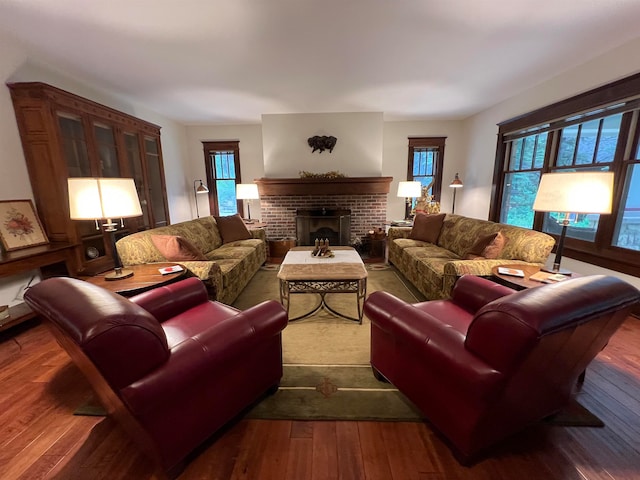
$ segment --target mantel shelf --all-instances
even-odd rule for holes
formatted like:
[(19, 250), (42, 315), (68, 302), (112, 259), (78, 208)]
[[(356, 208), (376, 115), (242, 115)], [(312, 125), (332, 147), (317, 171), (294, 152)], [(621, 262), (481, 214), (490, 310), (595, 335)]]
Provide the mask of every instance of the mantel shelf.
[(266, 196), (309, 195), (356, 195), (382, 193), (389, 194), (390, 184), (394, 177), (341, 177), (339, 178), (263, 178), (255, 180), (261, 196)]

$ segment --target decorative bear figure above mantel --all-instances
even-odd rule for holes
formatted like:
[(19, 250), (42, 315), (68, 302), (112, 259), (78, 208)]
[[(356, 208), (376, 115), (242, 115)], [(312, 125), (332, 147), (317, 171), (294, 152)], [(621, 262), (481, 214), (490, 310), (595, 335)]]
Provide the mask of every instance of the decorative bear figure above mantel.
[(309, 138), (308, 139), (308, 144), (312, 149), (312, 153), (318, 150), (321, 154), (325, 149), (331, 152), (335, 146), (337, 141), (337, 138), (333, 136), (314, 136)]

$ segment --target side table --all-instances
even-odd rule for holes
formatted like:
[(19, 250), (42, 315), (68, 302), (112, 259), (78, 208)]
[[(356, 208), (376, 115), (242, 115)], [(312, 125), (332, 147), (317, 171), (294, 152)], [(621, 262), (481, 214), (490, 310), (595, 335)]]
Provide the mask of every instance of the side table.
[[(541, 270), (541, 268), (537, 266), (517, 264), (510, 264), (508, 265), (502, 265), (499, 267), (504, 267), (512, 269), (518, 269), (524, 271), (524, 277), (520, 277), (501, 274), (498, 271), (498, 266), (492, 268), (492, 276), (494, 281), (501, 284), (517, 290), (522, 290), (541, 286), (547, 284), (545, 283), (532, 280), (528, 278)], [(578, 278), (580, 275), (576, 273), (571, 273), (573, 274), (567, 278)]]
[(130, 297), (158, 287), (164, 285), (180, 280), (186, 275), (186, 268), (174, 273), (166, 274), (161, 274), (158, 269), (179, 265), (176, 263), (152, 263), (150, 264), (133, 265), (125, 267), (135, 272), (133, 276), (118, 280), (106, 280), (105, 276), (107, 272), (91, 277), (80, 277), (81, 279), (126, 297)]

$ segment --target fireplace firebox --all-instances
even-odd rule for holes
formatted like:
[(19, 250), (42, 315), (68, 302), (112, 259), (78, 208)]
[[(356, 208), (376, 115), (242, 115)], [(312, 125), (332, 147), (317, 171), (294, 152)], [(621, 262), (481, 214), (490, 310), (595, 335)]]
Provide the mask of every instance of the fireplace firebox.
[(316, 239), (327, 239), (330, 245), (350, 245), (351, 210), (347, 209), (332, 209), (323, 207), (316, 209), (298, 209), (296, 212), (296, 227), (297, 245), (302, 246), (309, 246), (314, 245)]

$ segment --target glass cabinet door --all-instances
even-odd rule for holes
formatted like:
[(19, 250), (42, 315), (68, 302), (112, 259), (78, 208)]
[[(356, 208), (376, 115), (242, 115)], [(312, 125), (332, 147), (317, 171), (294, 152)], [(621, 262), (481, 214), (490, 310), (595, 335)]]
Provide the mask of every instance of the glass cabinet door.
[(151, 228), (150, 221), (149, 208), (144, 187), (145, 183), (140, 149), (139, 136), (134, 133), (125, 133), (123, 134), (124, 138), (126, 158), (130, 174), (134, 180), (142, 209), (143, 215), (140, 229), (147, 229)]
[(117, 155), (117, 150), (113, 128), (111, 126), (99, 123), (94, 123), (94, 133), (96, 142), (99, 166), (100, 177), (121, 177)]
[(166, 208), (165, 209), (163, 181), (162, 178), (163, 175), (158, 144), (156, 138), (150, 137), (145, 137), (144, 141), (146, 162), (148, 179), (149, 197), (151, 204), (151, 208), (153, 215), (154, 227), (164, 226), (168, 224)]
[(92, 176), (91, 166), (88, 153), (88, 149), (82, 119), (78, 116), (71, 114), (59, 112), (58, 117), (64, 157), (67, 165), (68, 173), (70, 177), (85, 177)]

